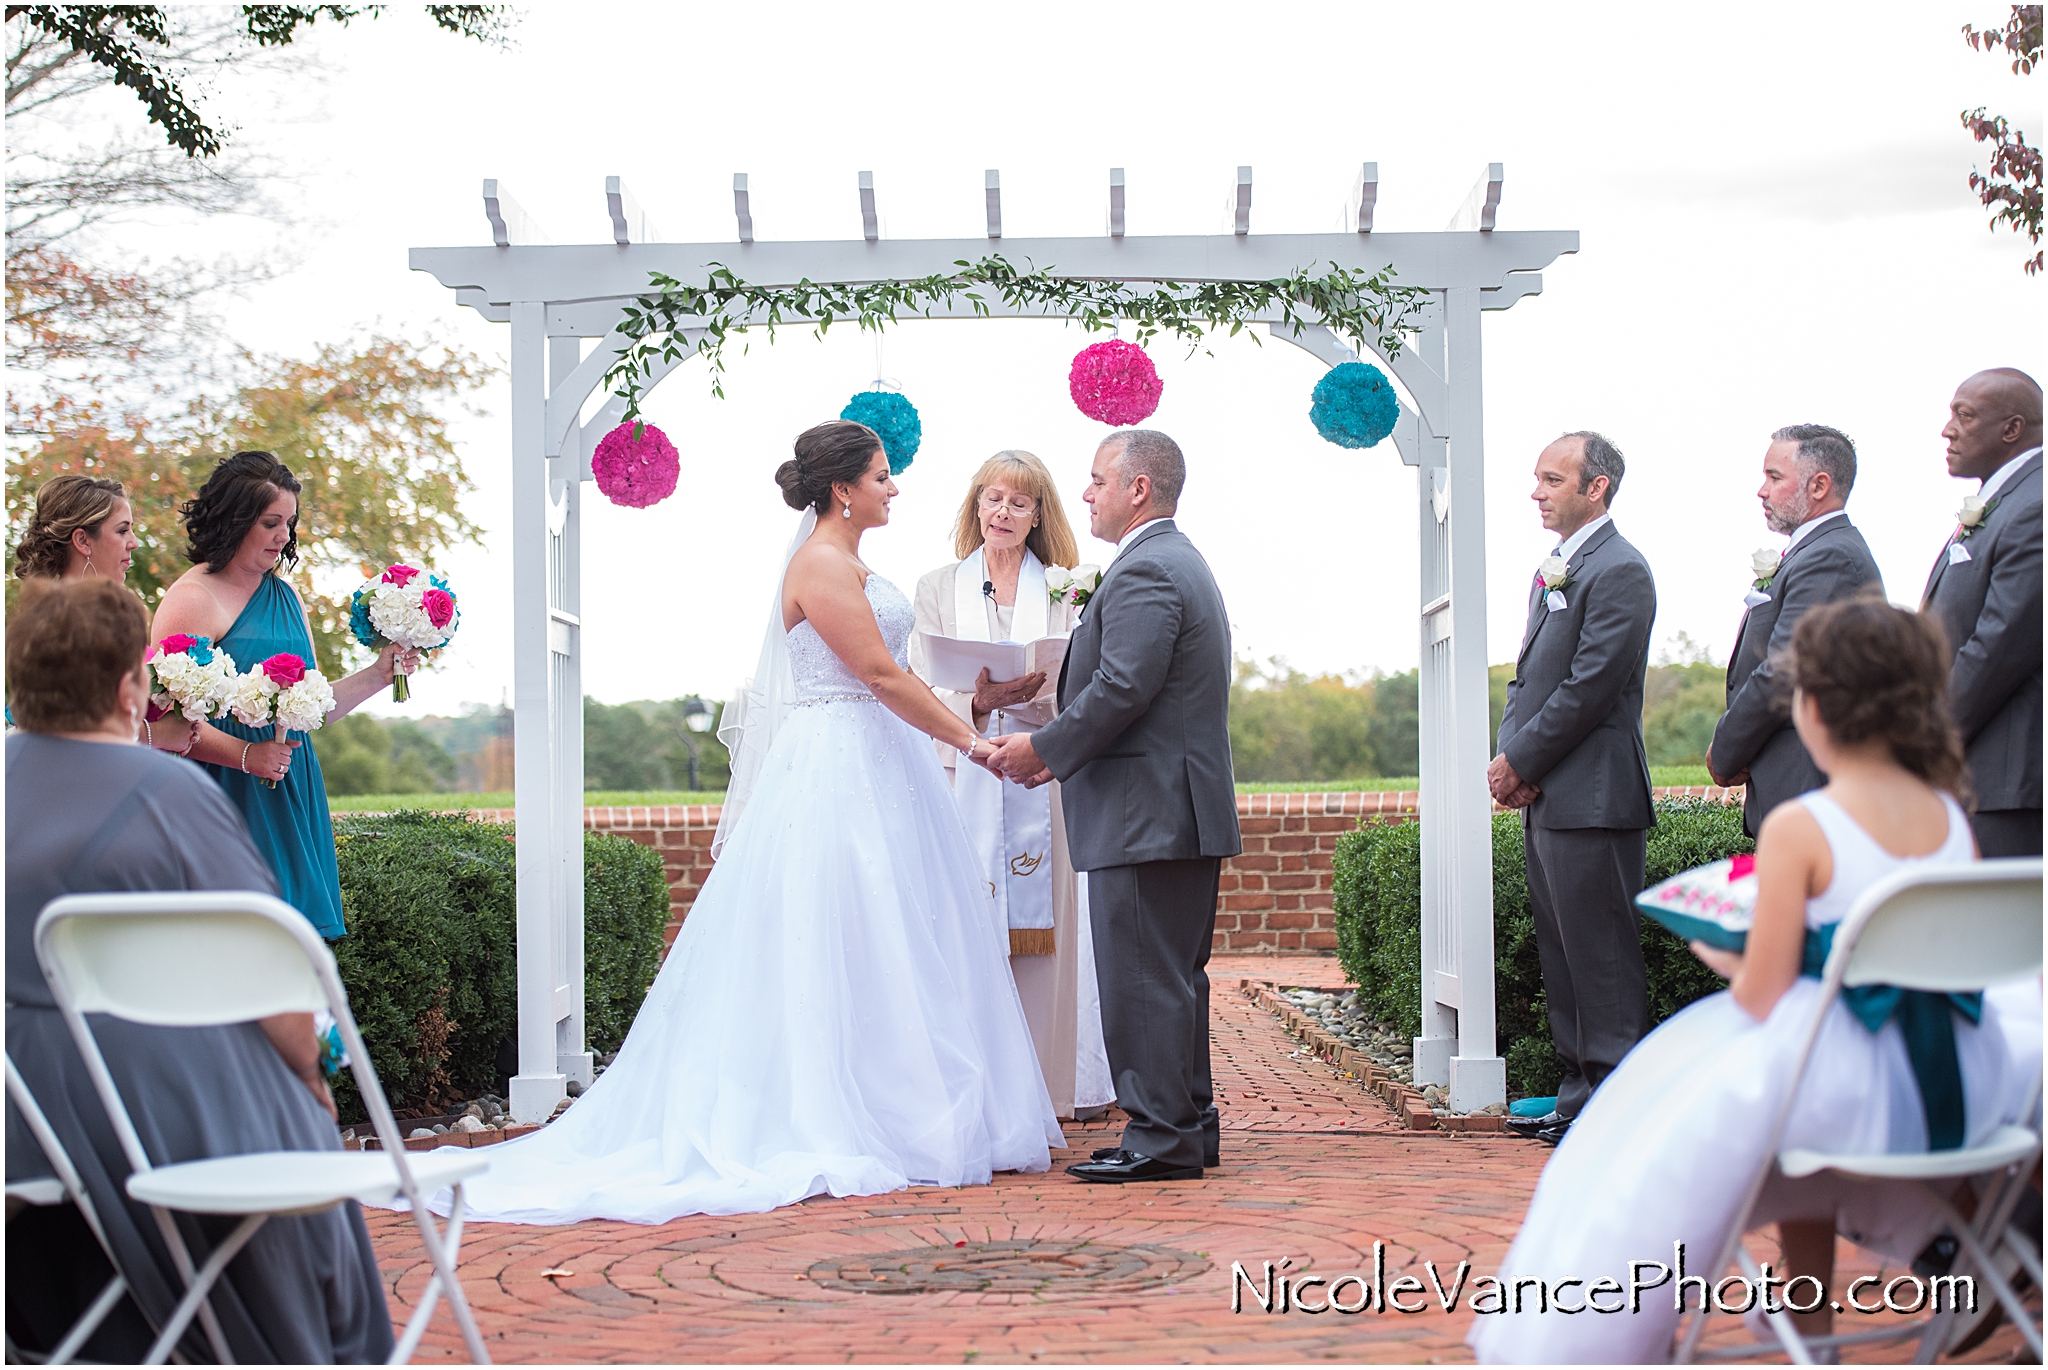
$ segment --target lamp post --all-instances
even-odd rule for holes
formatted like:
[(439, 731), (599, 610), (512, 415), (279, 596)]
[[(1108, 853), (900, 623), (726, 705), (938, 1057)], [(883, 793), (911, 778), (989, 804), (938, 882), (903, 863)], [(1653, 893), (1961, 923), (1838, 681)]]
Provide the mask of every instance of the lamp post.
[(688, 788), (693, 792), (699, 790), (699, 737), (710, 729), (713, 721), (712, 710), (700, 697), (693, 695), (682, 700), (682, 710), (685, 729), (683, 737), (688, 747)]

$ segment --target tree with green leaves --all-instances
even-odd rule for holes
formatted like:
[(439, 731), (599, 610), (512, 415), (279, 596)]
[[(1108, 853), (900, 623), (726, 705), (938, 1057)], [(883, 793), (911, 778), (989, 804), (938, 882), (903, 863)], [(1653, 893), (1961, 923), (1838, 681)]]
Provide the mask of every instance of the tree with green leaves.
[[(2024, 135), (2002, 116), (1989, 115), (1985, 106), (1961, 112), (1961, 122), (1977, 141), (1992, 146), (1988, 172), (1972, 170), (1968, 184), (1986, 208), (1994, 210), (1989, 223), (1994, 231), (2001, 222), (2039, 244), (2043, 225), (2043, 162), (2041, 149), (2027, 145)], [(1980, 29), (1966, 23), (1961, 31), (1972, 50), (2011, 56), (2010, 70), (2016, 75), (2029, 75), (2042, 54), (2043, 5), (2013, 5), (2007, 23)], [(2043, 270), (2044, 252), (2037, 250), (2022, 266), (2029, 276)]]
[[(213, 157), (225, 147), (229, 131), (209, 123), (187, 90), (187, 78), (172, 55), (190, 6), (9, 5), (4, 16), (62, 45), (61, 65), (79, 60), (101, 70), (113, 83), (133, 92), (146, 108), (148, 121), (158, 126), (168, 143), (191, 157)], [(323, 20), (345, 26), (356, 17), (380, 15), (384, 5), (240, 5), (236, 26), (242, 36), (259, 47), (279, 48), (291, 44), (302, 29)], [(509, 24), (509, 8), (499, 5), (428, 5), (424, 10), (438, 27), (460, 36), (486, 42), (500, 41)]]

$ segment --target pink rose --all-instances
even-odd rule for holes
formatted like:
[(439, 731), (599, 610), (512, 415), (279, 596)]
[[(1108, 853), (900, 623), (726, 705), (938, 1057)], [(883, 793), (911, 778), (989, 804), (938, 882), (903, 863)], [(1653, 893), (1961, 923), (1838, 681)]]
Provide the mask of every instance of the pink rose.
[(420, 574), (418, 569), (402, 564), (393, 564), (386, 569), (381, 578), (383, 582), (403, 587)]
[(297, 684), (304, 679), (307, 669), (306, 663), (294, 654), (280, 653), (262, 662), (259, 668), (273, 682), (281, 688)]
[(162, 696), (153, 696), (147, 706), (145, 713), (145, 720), (152, 724), (168, 715), (170, 708), (168, 704), (160, 705), (156, 700)]
[(1729, 879), (1732, 883), (1754, 873), (1756, 858), (1754, 854), (1746, 853), (1732, 857)]
[(196, 644), (196, 638), (182, 633), (168, 636), (160, 642), (159, 647), (164, 654), (179, 654), (187, 651)]
[(447, 626), (455, 613), (455, 602), (453, 596), (446, 591), (438, 588), (431, 588), (422, 595), (422, 606), (432, 625), (437, 629)]

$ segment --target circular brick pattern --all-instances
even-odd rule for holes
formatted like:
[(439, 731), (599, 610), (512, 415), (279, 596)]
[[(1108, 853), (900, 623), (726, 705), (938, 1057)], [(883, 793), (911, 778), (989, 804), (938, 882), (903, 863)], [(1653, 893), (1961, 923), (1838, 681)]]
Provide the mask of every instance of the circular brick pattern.
[(971, 1243), (952, 1247), (931, 1246), (818, 1261), (809, 1268), (806, 1278), (815, 1286), (849, 1293), (890, 1295), (953, 1293), (1026, 1295), (1040, 1300), (1134, 1292), (1190, 1279), (1208, 1272), (1212, 1263), (1202, 1256), (1157, 1245), (1121, 1245), (1095, 1241), (1012, 1240)]

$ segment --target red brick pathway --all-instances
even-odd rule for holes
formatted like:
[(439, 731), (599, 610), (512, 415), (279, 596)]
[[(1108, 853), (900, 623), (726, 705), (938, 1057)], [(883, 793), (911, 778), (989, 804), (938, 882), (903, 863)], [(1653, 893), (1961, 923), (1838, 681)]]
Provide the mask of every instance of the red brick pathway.
[[(1198, 1183), (1090, 1187), (1070, 1180), (1058, 1168), (1116, 1135), (1113, 1119), (1073, 1128), (1049, 1175), (1001, 1175), (988, 1187), (911, 1190), (875, 1198), (819, 1199), (759, 1216), (686, 1218), (657, 1227), (595, 1221), (557, 1228), (478, 1224), (464, 1234), (462, 1278), (494, 1357), (503, 1362), (941, 1362), (994, 1361), (1248, 1362), (1469, 1360), (1462, 1338), (1470, 1312), (1339, 1317), (1230, 1311), (1231, 1262), (1291, 1261), (1292, 1273), (1370, 1272), (1374, 1241), (1386, 1243), (1389, 1278), (1424, 1259), (1490, 1273), (1506, 1253), (1548, 1150), (1514, 1138), (1406, 1132), (1378, 1099), (1303, 1052), (1237, 989), (1241, 977), (1334, 987), (1342, 982), (1333, 959), (1236, 956), (1212, 962), (1214, 1062), (1224, 1129), (1223, 1164)], [(428, 1276), (409, 1220), (379, 1211), (368, 1218), (398, 1321), (409, 1312)], [(444, 1310), (419, 1353), (420, 1361), (462, 1360), (461, 1342)], [(2018, 1340), (2005, 1331), (1979, 1354), (2007, 1360)], [(1730, 1318), (1717, 1340), (1742, 1338)]]

